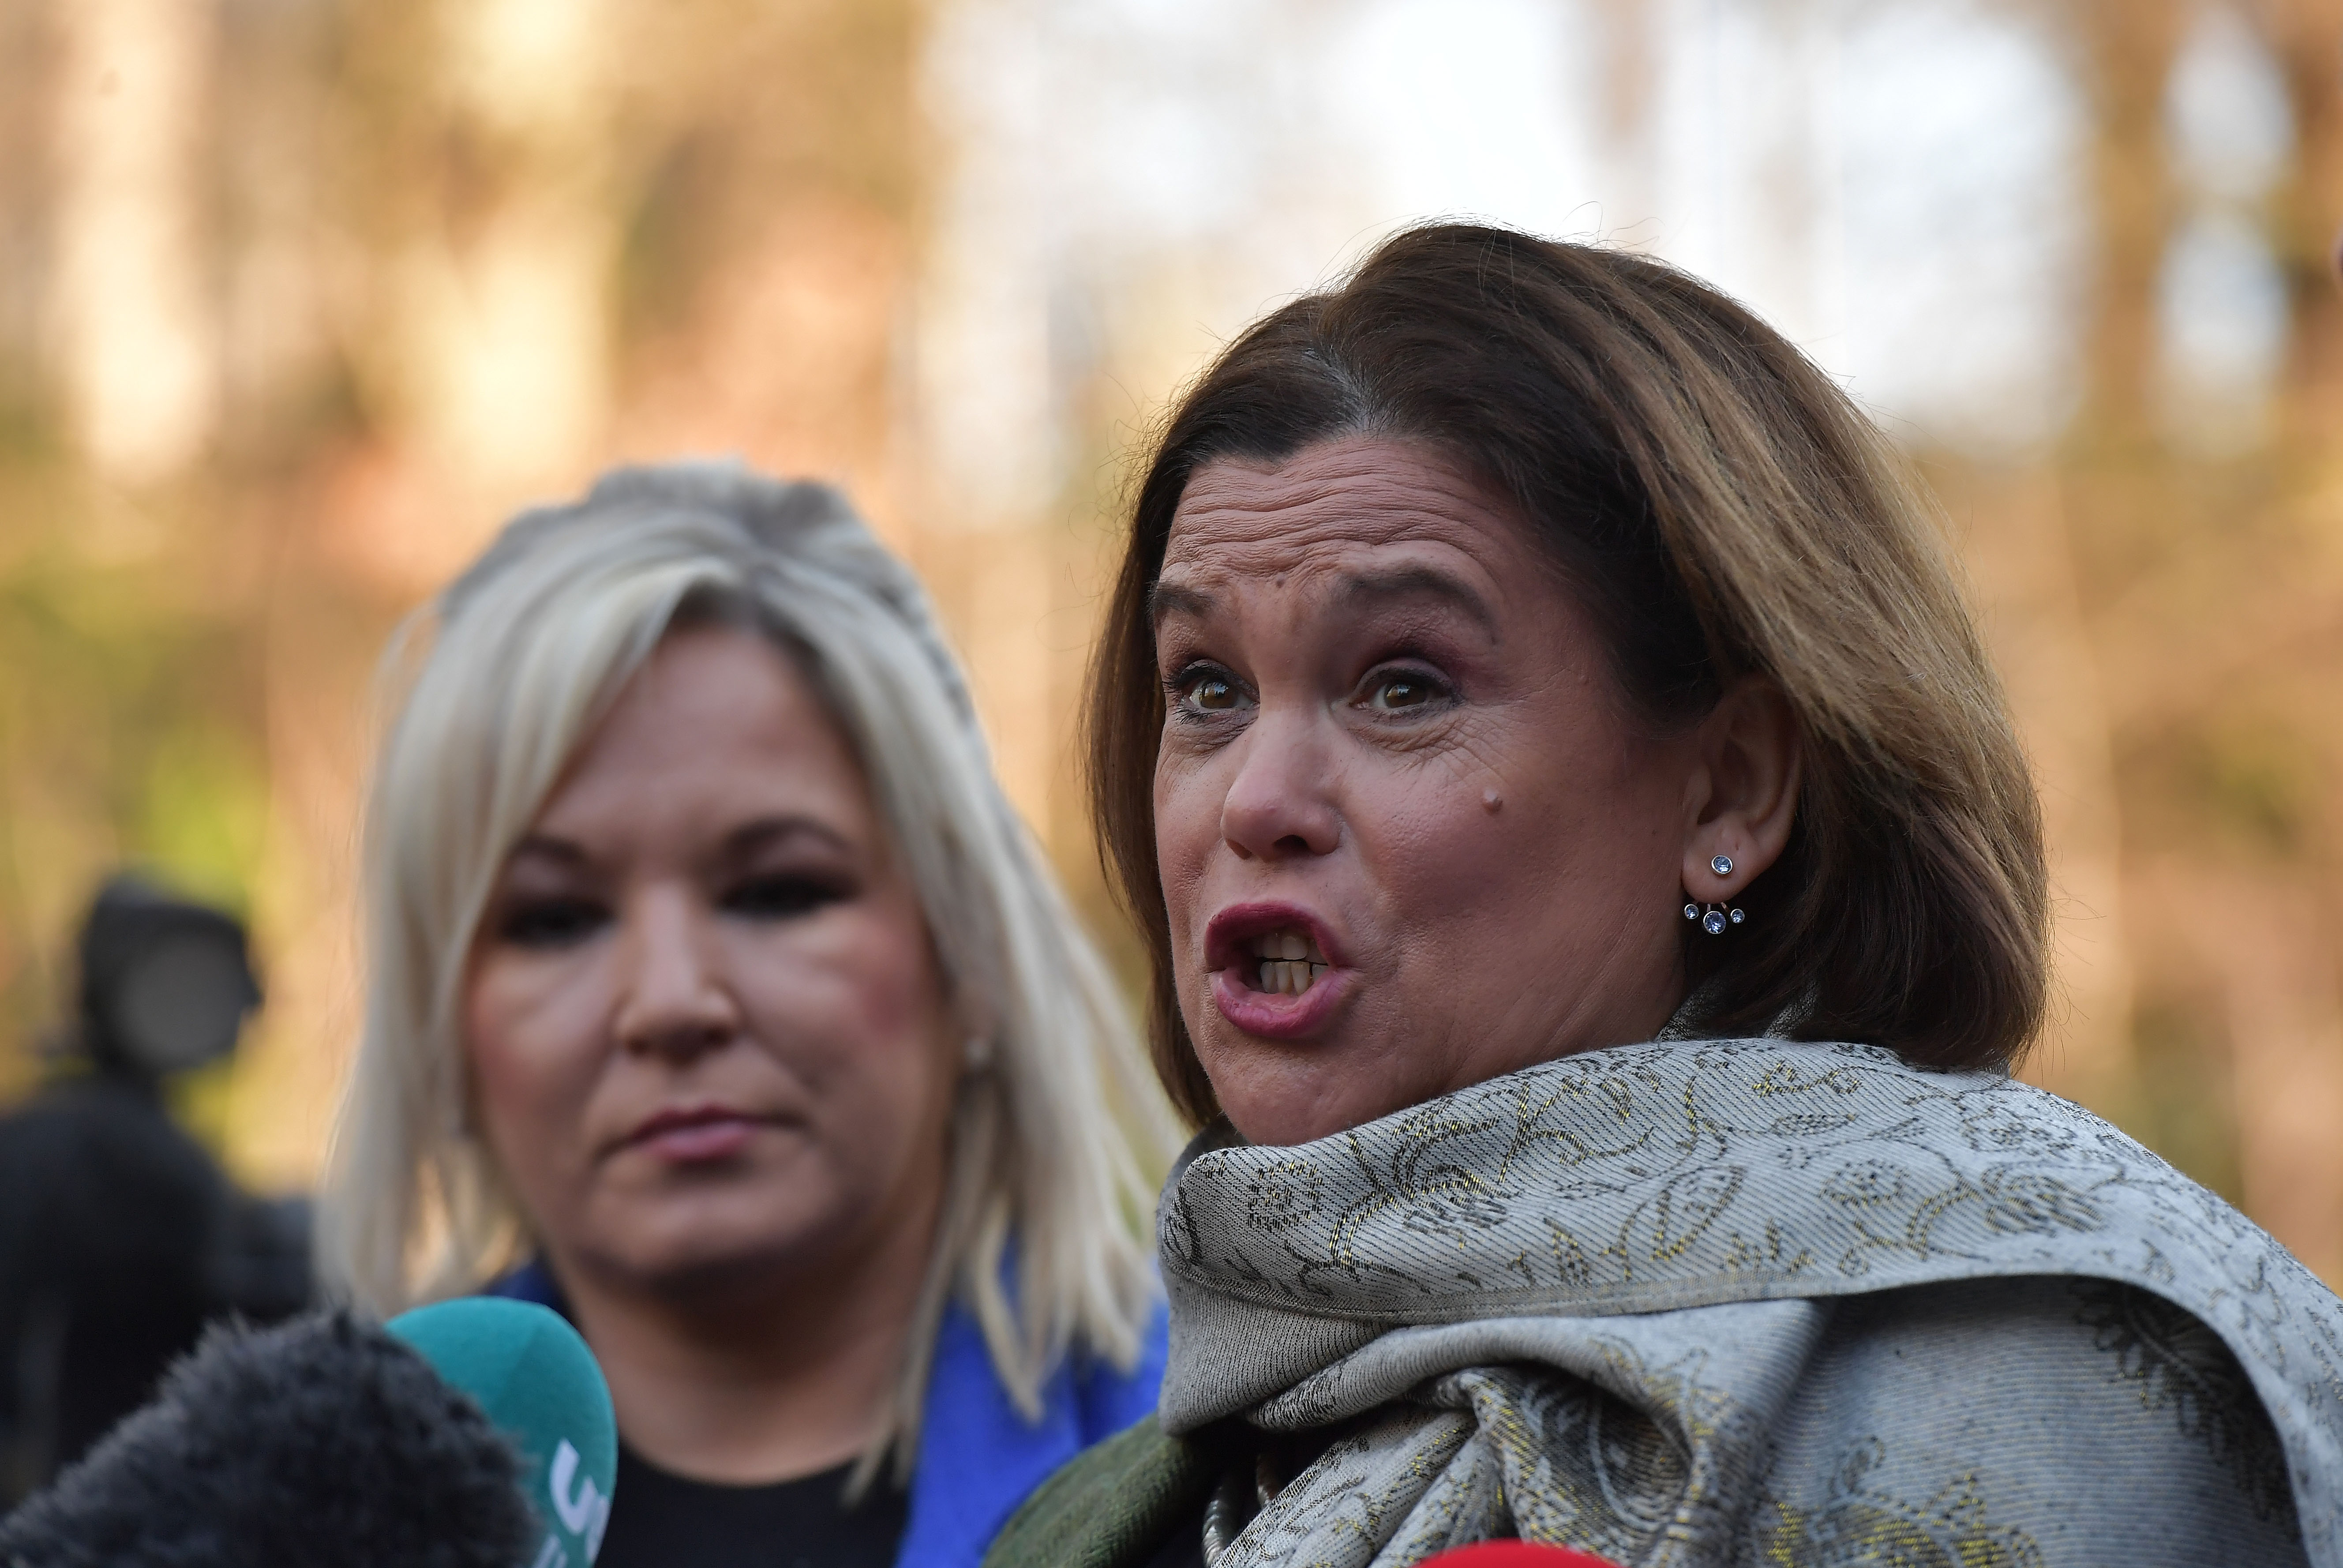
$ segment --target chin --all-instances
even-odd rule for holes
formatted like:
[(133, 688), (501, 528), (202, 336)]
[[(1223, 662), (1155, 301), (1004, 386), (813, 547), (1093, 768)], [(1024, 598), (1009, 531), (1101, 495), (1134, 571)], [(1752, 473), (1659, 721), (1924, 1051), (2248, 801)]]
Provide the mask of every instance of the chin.
[(656, 1290), (724, 1288), (803, 1272), (820, 1266), (835, 1250), (835, 1238), (845, 1228), (825, 1204), (805, 1204), (802, 1192), (780, 1196), (745, 1182), (730, 1189), (666, 1195), (647, 1203), (610, 1229), (618, 1244), (608, 1249), (624, 1271)]
[(1213, 1051), (1205, 1063), (1223, 1111), (1232, 1124), (1251, 1144), (1286, 1147), (1328, 1137), (1373, 1120), (1413, 1101), (1391, 1100), (1388, 1085), (1363, 1085), (1362, 1075), (1325, 1048), (1327, 1054), (1302, 1062), (1258, 1045)]
[(767, 1239), (753, 1242), (721, 1237), (707, 1237), (681, 1245), (666, 1246), (628, 1260), (627, 1270), (639, 1288), (653, 1295), (677, 1299), (755, 1295), (783, 1289), (818, 1271), (818, 1262), (801, 1256), (800, 1250)]

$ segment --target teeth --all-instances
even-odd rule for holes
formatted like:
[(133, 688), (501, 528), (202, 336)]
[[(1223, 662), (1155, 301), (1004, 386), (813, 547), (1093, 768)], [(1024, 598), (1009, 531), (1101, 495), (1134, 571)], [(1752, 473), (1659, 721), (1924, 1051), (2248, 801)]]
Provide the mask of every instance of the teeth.
[(1267, 994), (1298, 995), (1307, 990), (1317, 980), (1324, 975), (1330, 966), (1324, 963), (1271, 959), (1260, 965), (1258, 989)]
[(1326, 973), (1330, 964), (1313, 940), (1299, 930), (1287, 930), (1266, 933), (1252, 942), (1253, 957), (1260, 959), (1258, 989), (1266, 994), (1297, 995), (1307, 990), (1313, 982)]
[(1251, 950), (1257, 958), (1280, 961), (1303, 961), (1322, 964), (1328, 960), (1313, 940), (1302, 931), (1288, 930), (1266, 933), (1253, 940)]

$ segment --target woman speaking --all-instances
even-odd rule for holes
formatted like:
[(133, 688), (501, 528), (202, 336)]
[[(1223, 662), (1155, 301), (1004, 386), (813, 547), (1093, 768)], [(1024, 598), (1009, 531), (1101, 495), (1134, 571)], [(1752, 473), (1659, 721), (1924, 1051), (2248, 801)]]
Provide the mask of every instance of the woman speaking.
[(327, 1251), (346, 1289), (379, 1311), (488, 1286), (555, 1305), (576, 1322), (608, 1377), (623, 1446), (602, 1568), (809, 1563), (824, 1568), (970, 1568), (1014, 1505), (1067, 1457), (1151, 1409), (1162, 1361), (1161, 1306), (1134, 1218), (1146, 1196), (1121, 1139), (1151, 1106), (1111, 984), (993, 779), (961, 679), (915, 583), (830, 490), (708, 465), (616, 472), (576, 505), (524, 515), (419, 618), (369, 804), (367, 1013), (325, 1205)]
[(2036, 799), (1996, 683), (1918, 500), (1881, 438), (1831, 381), (1744, 308), (1655, 261), (1490, 228), (1437, 226), (1390, 240), (1339, 286), (1279, 308), (1232, 344), (1173, 410), (1145, 473), (1092, 683), (1090, 752), (1105, 846), (1152, 951), (1157, 1071), (1203, 1131), (1158, 1207), (1172, 1342), (1160, 1415), (1061, 1471), (995, 1543), (994, 1568), (1404, 1567), (1451, 1545), (1513, 1535), (1635, 1564), (2343, 1563), (2343, 1306), (2265, 1234), (2102, 1121), (2007, 1076), (2046, 1007), (2046, 878)]

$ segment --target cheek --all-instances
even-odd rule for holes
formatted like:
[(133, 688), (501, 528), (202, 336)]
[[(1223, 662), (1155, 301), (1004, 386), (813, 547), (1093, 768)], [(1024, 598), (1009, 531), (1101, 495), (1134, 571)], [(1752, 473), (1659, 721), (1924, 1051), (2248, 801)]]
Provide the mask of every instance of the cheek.
[(1445, 770), (1373, 770), (1354, 784), (1344, 827), (1356, 835), (1388, 917), (1397, 920), (1400, 930), (1444, 930), (1458, 913), (1483, 911), (1503, 886), (1543, 880), (1534, 861), (1551, 848), (1546, 835), (1526, 826), (1535, 813), (1498, 785), (1503, 806), (1495, 814), (1486, 809), (1482, 795), (1491, 785), (1486, 778), (1450, 776)]
[(947, 1103), (959, 1041), (954, 1035), (940, 970), (917, 910), (890, 902), (832, 922), (818, 934), (781, 932), (760, 942), (752, 936), (733, 971), (752, 1034), (782, 1059), (844, 1128), (850, 1145), (863, 1128), (873, 1140), (890, 1141), (895, 1127), (927, 1129)]
[(1654, 878), (1667, 899), (1678, 852), (1671, 837), (1680, 781), (1653, 749), (1575, 713), (1521, 714), (1455, 755), (1459, 767), (1365, 769), (1353, 787), (1352, 824), (1382, 867), (1377, 880), (1404, 922), (1428, 936), (1444, 931), (1478, 944), (1491, 940), (1491, 927), (1531, 943), (1550, 942), (1561, 929), (1616, 927), (1645, 901)]
[(542, 1167), (566, 1163), (579, 1145), (578, 1131), (602, 1062), (608, 1010), (591, 961), (492, 954), (477, 963), (468, 982), (463, 1019), (465, 1045), (481, 1129), (517, 1183), (526, 1190), (541, 1185)]
[(1204, 867), (1220, 840), (1221, 806), (1225, 792), (1217, 789), (1206, 766), (1197, 760), (1165, 758), (1158, 761), (1152, 797), (1155, 845), (1160, 876), (1172, 931), (1184, 934), (1191, 927), (1195, 891)]

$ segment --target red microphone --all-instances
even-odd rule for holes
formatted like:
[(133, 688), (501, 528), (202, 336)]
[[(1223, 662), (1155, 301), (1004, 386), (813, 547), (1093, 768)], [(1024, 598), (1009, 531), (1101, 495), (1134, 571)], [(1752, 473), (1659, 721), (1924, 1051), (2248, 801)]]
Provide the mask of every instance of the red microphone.
[(1493, 1540), (1442, 1552), (1423, 1560), (1418, 1568), (1620, 1568), (1611, 1561), (1574, 1548), (1516, 1540)]

